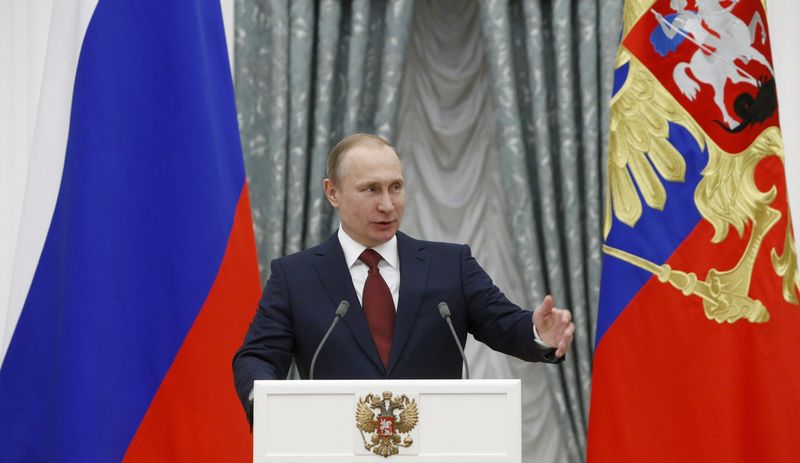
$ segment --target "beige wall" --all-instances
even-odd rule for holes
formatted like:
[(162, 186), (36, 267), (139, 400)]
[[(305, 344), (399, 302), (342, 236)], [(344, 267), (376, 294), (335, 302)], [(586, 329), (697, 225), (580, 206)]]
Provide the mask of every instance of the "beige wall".
[(797, 22), (800, 18), (800, 3), (796, 0), (770, 0), (767, 13), (773, 47), (773, 61), (778, 92), (780, 117), (785, 149), (785, 162), (790, 205), (793, 211), (795, 237), (800, 237), (800, 54), (797, 43), (798, 26)]

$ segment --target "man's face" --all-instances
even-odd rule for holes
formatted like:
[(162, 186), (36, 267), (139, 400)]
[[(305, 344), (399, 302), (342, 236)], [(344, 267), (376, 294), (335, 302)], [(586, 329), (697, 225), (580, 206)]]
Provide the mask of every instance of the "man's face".
[(390, 240), (399, 229), (405, 203), (404, 181), (400, 162), (397, 156), (390, 147), (368, 144), (361, 144), (352, 148), (344, 154), (339, 170), (340, 178), (337, 185), (329, 179), (325, 179), (323, 185), (327, 198), (338, 213), (343, 230), (356, 241), (368, 247), (375, 247)]

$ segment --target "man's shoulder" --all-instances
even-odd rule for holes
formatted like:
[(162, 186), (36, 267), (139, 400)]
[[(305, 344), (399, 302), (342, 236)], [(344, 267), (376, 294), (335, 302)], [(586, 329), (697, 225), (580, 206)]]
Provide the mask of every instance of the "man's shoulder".
[(407, 246), (413, 249), (424, 250), (428, 250), (434, 252), (459, 253), (468, 246), (464, 244), (447, 242), (420, 240), (401, 232), (397, 232), (398, 246)]
[(341, 253), (342, 251), (335, 234), (325, 241), (319, 244), (275, 259), (275, 261), (283, 265), (290, 265), (302, 263), (306, 263), (311, 260), (313, 260), (315, 256), (323, 256), (332, 252), (336, 252)]
[[(275, 259), (282, 264), (291, 264), (306, 263), (316, 257), (332, 254), (341, 254), (343, 258), (343, 253), (336, 234), (318, 245)], [(423, 240), (415, 238), (402, 232), (397, 232), (398, 246), (409, 249), (437, 253), (460, 253), (469, 246), (463, 244), (446, 242)]]

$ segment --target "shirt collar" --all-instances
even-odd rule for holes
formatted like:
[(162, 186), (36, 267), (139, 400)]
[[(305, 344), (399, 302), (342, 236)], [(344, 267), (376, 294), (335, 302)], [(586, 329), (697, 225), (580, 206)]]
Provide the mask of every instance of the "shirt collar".
[[(361, 254), (367, 247), (357, 242), (339, 227), (337, 234), (338, 239), (342, 248), (348, 268), (350, 268), (358, 261)], [(372, 248), (381, 255), (381, 256), (393, 269), (398, 269), (398, 263), (399, 259), (397, 245), (397, 239), (395, 234), (389, 241)]]

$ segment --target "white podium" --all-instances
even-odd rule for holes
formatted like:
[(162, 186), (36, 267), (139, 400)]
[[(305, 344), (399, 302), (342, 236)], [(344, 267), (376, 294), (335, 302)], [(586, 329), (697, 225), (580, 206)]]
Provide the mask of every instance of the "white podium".
[(521, 461), (521, 396), (519, 380), (336, 380), (288, 381), (256, 381), (254, 389), (254, 463), (281, 462), (365, 462), (398, 462), (443, 463), (447, 462), (516, 463)]

